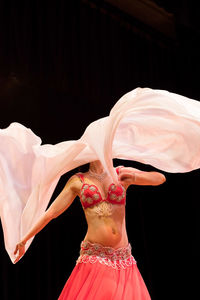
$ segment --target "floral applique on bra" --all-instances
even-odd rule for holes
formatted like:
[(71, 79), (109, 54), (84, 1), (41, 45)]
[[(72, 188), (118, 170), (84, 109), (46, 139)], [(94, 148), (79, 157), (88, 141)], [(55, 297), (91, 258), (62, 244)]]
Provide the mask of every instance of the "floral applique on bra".
[[(125, 188), (121, 185), (116, 185), (113, 183), (110, 184), (108, 189), (107, 198), (103, 199), (100, 192), (99, 191), (98, 187), (96, 185), (92, 184), (85, 183), (83, 174), (82, 173), (78, 173), (77, 175), (81, 180), (83, 184), (81, 189), (81, 193), (80, 198), (83, 208), (85, 209), (89, 207), (93, 206), (101, 202), (107, 202), (113, 204), (121, 204), (125, 205), (126, 201), (126, 193)], [(120, 169), (116, 168), (117, 173), (119, 174), (119, 170)]]

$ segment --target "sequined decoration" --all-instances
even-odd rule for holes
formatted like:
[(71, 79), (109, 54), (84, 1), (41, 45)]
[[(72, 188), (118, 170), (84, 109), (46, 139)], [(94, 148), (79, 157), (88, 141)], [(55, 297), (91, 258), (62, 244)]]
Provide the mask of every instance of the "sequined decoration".
[(87, 212), (91, 212), (97, 214), (98, 216), (102, 216), (106, 217), (112, 215), (113, 209), (113, 204), (109, 203), (105, 201), (101, 201), (103, 202), (100, 202), (92, 207), (89, 207), (87, 210)]
[(131, 246), (129, 243), (127, 247), (115, 249), (111, 247), (105, 247), (102, 245), (94, 243), (94, 244), (88, 241), (82, 241), (81, 246), (80, 255), (76, 262), (76, 264), (81, 263), (96, 263), (98, 262), (118, 270), (123, 269), (125, 269), (137, 263), (133, 256), (131, 254)]
[(97, 189), (93, 186), (91, 186), (90, 185), (89, 190), (94, 191)]
[(86, 200), (89, 204), (92, 204), (93, 203), (93, 199), (91, 197), (87, 197)]
[(98, 188), (94, 185), (86, 184), (84, 183), (81, 190), (80, 197), (81, 202), (82, 200), (82, 205), (84, 209), (90, 208), (92, 212), (93, 211), (99, 216), (109, 216), (113, 213), (113, 209), (112, 205), (115, 204), (122, 205), (120, 204), (125, 205), (126, 199), (126, 192), (124, 187), (119, 185), (118, 186), (113, 183), (109, 186), (108, 191), (108, 193), (106, 199), (102, 199), (101, 193), (100, 193)]
[(94, 200), (98, 200), (100, 197), (97, 193), (95, 195), (94, 193), (92, 197)]
[(116, 189), (116, 185), (114, 184), (112, 184), (110, 188), (112, 190), (110, 191), (115, 191)]

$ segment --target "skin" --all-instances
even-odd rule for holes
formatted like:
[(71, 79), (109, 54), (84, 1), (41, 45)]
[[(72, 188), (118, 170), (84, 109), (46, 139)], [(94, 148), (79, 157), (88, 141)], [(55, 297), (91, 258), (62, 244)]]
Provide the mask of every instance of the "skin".
[[(95, 212), (95, 207), (90, 207), (84, 210), (85, 215), (88, 226), (88, 230), (84, 239), (94, 243), (96, 243), (115, 248), (126, 247), (128, 243), (128, 240), (125, 223), (125, 205), (112, 205), (112, 214), (108, 216), (98, 216)], [(82, 184), (83, 184), (78, 176), (73, 175), (68, 181), (62, 191), (47, 210), (41, 218), (27, 234), (16, 246), (14, 253), (16, 256), (15, 264), (25, 254), (25, 245), (28, 240), (42, 230), (51, 220), (56, 218), (64, 212), (69, 207), (76, 197), (80, 195)], [(119, 184), (123, 185), (126, 190), (131, 185), (151, 185), (155, 186), (163, 183), (167, 180), (164, 175), (158, 172), (146, 172), (136, 169), (128, 167), (121, 167), (118, 178)], [(106, 175), (102, 182), (93, 177), (87, 171), (84, 175), (85, 183), (97, 185), (103, 199), (107, 199), (108, 186), (112, 183), (110, 177)], [(104, 171), (103, 167), (99, 161), (90, 162), (90, 170), (100, 175)]]

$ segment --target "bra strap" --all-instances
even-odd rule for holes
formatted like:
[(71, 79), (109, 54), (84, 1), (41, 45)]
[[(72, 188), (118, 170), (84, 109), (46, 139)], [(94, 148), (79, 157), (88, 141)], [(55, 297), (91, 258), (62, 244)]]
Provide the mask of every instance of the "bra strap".
[(83, 184), (84, 182), (84, 177), (82, 173), (78, 173), (76, 174), (80, 179)]
[(117, 174), (119, 175), (120, 169), (124, 167), (125, 166), (118, 166), (116, 169)]

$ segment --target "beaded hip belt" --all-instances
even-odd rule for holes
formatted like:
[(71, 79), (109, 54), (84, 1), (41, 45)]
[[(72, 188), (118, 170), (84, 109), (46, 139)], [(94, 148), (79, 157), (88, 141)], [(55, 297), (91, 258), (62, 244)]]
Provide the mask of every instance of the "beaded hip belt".
[(136, 262), (134, 258), (131, 254), (131, 246), (129, 243), (127, 247), (125, 247), (116, 249), (111, 247), (105, 247), (105, 246), (87, 241), (82, 241), (81, 245), (80, 254), (80, 255), (76, 263), (76, 264), (81, 263), (94, 263), (99, 262), (106, 265), (114, 268), (115, 269), (124, 269), (134, 264), (136, 264)]

